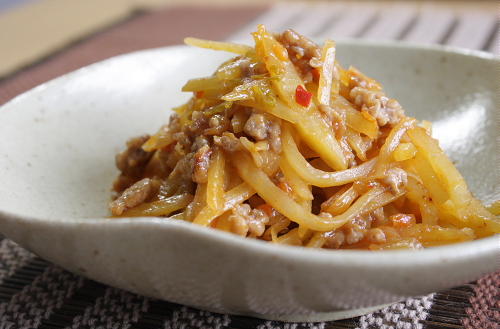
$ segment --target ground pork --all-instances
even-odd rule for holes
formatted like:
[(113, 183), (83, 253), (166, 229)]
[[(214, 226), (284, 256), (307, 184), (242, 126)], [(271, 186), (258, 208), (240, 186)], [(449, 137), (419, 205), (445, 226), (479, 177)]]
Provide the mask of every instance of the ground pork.
[(181, 124), (180, 119), (177, 113), (173, 113), (170, 117), (168, 125), (168, 130), (172, 133), (177, 132), (181, 130)]
[(241, 71), (243, 76), (246, 77), (250, 77), (254, 75), (259, 75), (267, 73), (267, 70), (264, 63), (259, 62), (259, 63), (252, 62), (248, 60), (246, 61), (241, 61), (240, 64)]
[(243, 129), (246, 134), (252, 137), (257, 141), (266, 140), (268, 141), (271, 149), (275, 152), (280, 153), (281, 151), (281, 129), (280, 124), (278, 120), (273, 119), (266, 115), (258, 113), (252, 113), (246, 122)]
[(393, 126), (399, 122), (404, 116), (404, 112), (401, 106), (396, 100), (386, 97), (382, 91), (368, 89), (361, 87), (353, 87), (350, 92), (349, 95), (353, 103), (361, 110), (367, 112), (376, 119), (379, 126), (384, 126), (387, 124)]
[(208, 170), (210, 161), (210, 157), (212, 153), (211, 148), (207, 145), (202, 146), (194, 155), (193, 171), (192, 176), (192, 180), (198, 184), (207, 183), (208, 175)]
[(384, 231), (379, 228), (372, 228), (374, 229), (370, 229), (367, 233), (366, 236), (369, 242), (374, 243), (385, 243), (386, 241), (386, 236), (384, 232)]
[(153, 152), (147, 152), (142, 149), (142, 145), (149, 139), (149, 135), (138, 136), (127, 141), (127, 148), (125, 151), (118, 153), (115, 159), (117, 168), (121, 171), (123, 175), (131, 177), (139, 177), (142, 173), (146, 165), (152, 157)]
[(408, 181), (406, 171), (400, 168), (394, 167), (396, 168), (391, 168), (387, 170), (385, 178), (382, 181), (386, 184), (390, 186), (393, 192), (393, 193), (397, 194), (401, 192), (406, 186)]
[(350, 67), (348, 71), (349, 71), (350, 78), (349, 85), (350, 88), (359, 87), (366, 89), (373, 90), (382, 90), (382, 87), (379, 82), (365, 75), (354, 67)]
[(276, 120), (272, 120), (271, 119), (269, 127), (268, 125), (269, 144), (271, 148), (271, 150), (277, 153), (281, 153), (281, 128), (280, 123)]
[(203, 134), (204, 130), (208, 128), (209, 126), (208, 122), (209, 118), (201, 111), (193, 111), (190, 124), (184, 129), (190, 136), (197, 136)]
[(210, 146), (210, 142), (209, 141), (205, 136), (197, 136), (191, 146), (191, 151), (194, 152), (198, 151), (198, 150), (204, 146)]
[(339, 141), (339, 144), (342, 150), (344, 156), (347, 162), (349, 168), (356, 166), (357, 164), (354, 153), (353, 153), (352, 149), (347, 141), (347, 139), (344, 135)]
[(337, 249), (339, 248), (344, 244), (345, 240), (345, 234), (341, 231), (339, 230), (335, 230), (337, 231), (332, 231), (324, 233), (324, 237), (326, 238), (324, 245), (325, 248), (332, 249)]
[(181, 131), (173, 134), (173, 137), (175, 144), (176, 149), (182, 153), (188, 153), (191, 147), (192, 142), (188, 135), (184, 132)]
[(248, 135), (252, 137), (257, 140), (263, 140), (267, 138), (268, 134), (268, 122), (263, 114), (258, 113), (254, 113), (249, 117), (244, 126), (244, 132)]
[(194, 159), (194, 153), (189, 153), (180, 159), (176, 164), (169, 176), (169, 180), (176, 181), (191, 180), (193, 171)]
[(269, 223), (269, 217), (263, 210), (259, 209), (251, 209), (250, 205), (246, 204), (242, 204), (234, 207), (230, 216), (229, 217), (229, 221), (231, 222), (231, 226), (232, 232), (242, 236), (246, 236), (249, 233), (254, 236), (260, 236), (264, 233), (266, 224)]
[(111, 202), (110, 207), (111, 211), (114, 216), (118, 216), (122, 215), (125, 210), (132, 208), (142, 203), (151, 195), (154, 190), (153, 184), (153, 180), (149, 178), (144, 178), (134, 184), (128, 188), (115, 200)]
[(226, 132), (219, 136), (214, 136), (214, 144), (219, 146), (223, 148), (225, 151), (232, 152), (239, 150), (242, 148), (241, 142), (239, 140), (233, 133)]
[(372, 214), (373, 220), (377, 227), (378, 226), (387, 224), (387, 220), (385, 216), (384, 209), (385, 208), (381, 207), (372, 212)]
[(227, 117), (222, 114), (216, 114), (211, 117), (208, 121), (209, 128), (205, 129), (203, 133), (206, 135), (219, 135), (230, 128), (230, 121)]
[(312, 81), (313, 77), (311, 73), (312, 70), (311, 61), (313, 64), (321, 59), (321, 49), (312, 41), (291, 29), (289, 29), (277, 36), (278, 41), (288, 50), (289, 57), (296, 67), (297, 67), (302, 78), (306, 83)]
[(345, 243), (349, 245), (354, 244), (360, 241), (364, 238), (365, 232), (365, 230), (361, 229), (359, 226), (355, 225), (349, 225), (348, 227), (344, 228), (345, 238)]
[(287, 48), (292, 49), (298, 55), (302, 57), (307, 57), (308, 59), (315, 58), (321, 58), (321, 51), (317, 44), (312, 41), (306, 37), (302, 35), (291, 29), (286, 29), (278, 38), (281, 43)]

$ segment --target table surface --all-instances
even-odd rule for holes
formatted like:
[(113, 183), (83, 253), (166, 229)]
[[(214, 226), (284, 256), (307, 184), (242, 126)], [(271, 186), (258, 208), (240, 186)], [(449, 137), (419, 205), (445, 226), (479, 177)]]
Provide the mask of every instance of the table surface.
[[(291, 27), (315, 39), (334, 38), (353, 38), (395, 40), (419, 43), (440, 44), (499, 53), (497, 4), (490, 2), (471, 3), (451, 1), (437, 4), (428, 2), (386, 2), (379, 4), (374, 2), (288, 3), (245, 5), (241, 3), (229, 6), (187, 6), (171, 5), (165, 8), (157, 7), (164, 2), (157, 0), (129, 2), (113, 0), (97, 7), (94, 0), (66, 6), (60, 0), (42, 1), (28, 1), (24, 4), (0, 13), (0, 104), (28, 89), (57, 76), (111, 56), (135, 50), (181, 43), (183, 38), (188, 35), (220, 40), (243, 42), (250, 41), (248, 33), (259, 23), (265, 23), (271, 31)], [(72, 274), (37, 257), (7, 239), (0, 240), (0, 328), (285, 328), (500, 328), (500, 272), (486, 276), (475, 282), (446, 291), (406, 300), (374, 313), (352, 319), (322, 323), (302, 323), (288, 324), (245, 317), (223, 315), (206, 312), (125, 292)], [(31, 17), (38, 17), (44, 13), (46, 17), (29, 24), (25, 22)], [(61, 30), (62, 24), (72, 26)], [(16, 28), (22, 31), (16, 36)]]

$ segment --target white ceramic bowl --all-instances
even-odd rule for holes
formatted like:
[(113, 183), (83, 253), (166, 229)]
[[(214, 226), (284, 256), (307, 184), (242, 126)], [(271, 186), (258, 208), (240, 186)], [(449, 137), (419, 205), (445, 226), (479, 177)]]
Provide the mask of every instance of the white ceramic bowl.
[[(142, 294), (213, 311), (289, 320), (319, 320), (355, 316), (371, 307), (397, 301), (407, 296), (426, 294), (466, 282), (499, 268), (500, 250), (499, 235), (473, 242), (416, 251), (394, 251), (382, 252), (315, 250), (283, 246), (252, 240), (178, 221), (156, 218), (106, 219), (111, 184), (116, 175), (114, 156), (131, 136), (153, 132), (168, 119), (170, 108), (185, 101), (189, 96), (178, 92), (187, 79), (210, 74), (227, 54), (178, 46), (144, 51), (121, 56), (87, 67), (44, 84), (14, 99), (0, 109), (0, 231), (33, 252), (69, 270), (107, 284)], [(383, 82), (389, 95), (399, 99), (410, 115), (435, 122), (435, 134), (465, 176), (473, 192), (485, 202), (499, 199), (497, 162), (491, 158), (496, 153), (498, 94), (498, 76), (499, 60), (485, 53), (392, 44), (347, 43), (338, 43), (341, 63), (354, 65)]]

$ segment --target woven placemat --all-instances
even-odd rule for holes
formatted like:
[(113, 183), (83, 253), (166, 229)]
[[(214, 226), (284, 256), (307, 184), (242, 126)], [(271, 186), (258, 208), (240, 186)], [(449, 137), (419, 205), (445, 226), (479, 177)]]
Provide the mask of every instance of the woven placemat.
[[(497, 329), (500, 325), (500, 272), (491, 274), (469, 284), (418, 298), (411, 298), (376, 312), (356, 318), (338, 321), (315, 323), (284, 323), (239, 316), (232, 316), (212, 313), (137, 295), (101, 284), (70, 273), (41, 259), (7, 239), (0, 240), (0, 328), (221, 328), (429, 328), (460, 328)], [(257, 17), (273, 17), (272, 9), (261, 7), (205, 7), (178, 7), (158, 11), (137, 13), (113, 27), (70, 45), (65, 49), (0, 81), (0, 104), (43, 82), (80, 67), (119, 54), (141, 49), (181, 43), (184, 36), (194, 36), (213, 39), (237, 38), (237, 34), (229, 32), (244, 28)], [(407, 34), (414, 20), (410, 19), (407, 24), (400, 24)], [(355, 33), (369, 33), (368, 25)], [(401, 37), (402, 33), (393, 34)], [(447, 31), (447, 39), (451, 32)]]

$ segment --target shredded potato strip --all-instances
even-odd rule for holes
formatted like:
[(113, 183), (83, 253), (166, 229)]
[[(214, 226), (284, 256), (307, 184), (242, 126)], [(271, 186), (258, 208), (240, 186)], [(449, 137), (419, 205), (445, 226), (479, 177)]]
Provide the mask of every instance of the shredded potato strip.
[(345, 136), (347, 137), (347, 141), (349, 145), (355, 152), (358, 157), (359, 158), (363, 161), (367, 161), (366, 154), (367, 144), (365, 143), (359, 133), (355, 132), (351, 128), (347, 128), (345, 131)]
[(424, 247), (428, 247), (451, 243), (463, 242), (473, 240), (474, 236), (473, 230), (469, 229), (447, 228), (435, 225), (421, 224), (417, 224), (400, 231), (400, 235), (404, 238), (414, 238), (421, 242)]
[(225, 159), (223, 151), (221, 149), (217, 148), (214, 153), (213, 158), (210, 162), (208, 171), (207, 190), (207, 205), (214, 210), (218, 209), (223, 208), (224, 204), (224, 188), (223, 190), (225, 179)]
[(209, 77), (195, 78), (187, 81), (181, 90), (185, 92), (207, 91), (212, 89), (219, 90), (223, 88), (222, 81), (216, 76), (211, 76)]
[(276, 243), (291, 245), (295, 245), (299, 246), (302, 245), (302, 241), (299, 235), (298, 228), (295, 228), (284, 234), (276, 239)]
[(180, 121), (181, 125), (185, 125), (191, 121), (189, 117), (192, 113), (193, 109), (191, 105), (192, 101), (189, 101), (189, 102), (178, 107), (172, 109), (173, 111), (177, 113), (180, 119)]
[[(426, 165), (431, 168), (426, 170), (433, 172), (439, 183), (431, 182), (422, 176), (423, 183), (433, 196), (433, 190), (438, 186), (446, 191), (448, 198), (450, 199), (438, 206), (441, 216), (449, 220), (456, 216), (459, 222), (454, 221), (455, 225), (461, 227), (465, 225), (474, 227), (477, 235), (481, 236), (500, 231), (500, 222), (489, 212), (481, 205), (479, 201), (472, 196), (462, 176), (447, 156), (441, 149), (437, 141), (428, 135), (425, 129), (420, 127), (416, 127), (408, 131), (409, 136), (418, 151), (413, 166)], [(451, 213), (452, 218), (448, 217)]]
[(349, 107), (350, 108), (346, 108), (346, 122), (347, 126), (360, 133), (362, 133), (375, 140), (378, 137), (379, 129), (376, 119), (372, 117), (366, 112), (360, 112), (353, 108)]
[(369, 213), (378, 209), (379, 208), (391, 203), (395, 201), (404, 195), (404, 191), (399, 193), (394, 195), (394, 194), (388, 192), (384, 192), (376, 196), (360, 213)]
[(394, 160), (399, 161), (403, 161), (411, 159), (414, 157), (417, 151), (415, 147), (412, 143), (400, 143), (396, 148), (393, 153), (393, 156)]
[(175, 195), (165, 199), (141, 204), (124, 212), (120, 217), (127, 217), (150, 216), (167, 216), (176, 211), (184, 208), (193, 200), (193, 196), (189, 194), (182, 194), (178, 195)]
[(420, 243), (417, 239), (413, 238), (404, 238), (396, 241), (383, 244), (373, 244), (369, 245), (369, 249), (374, 250), (390, 250), (411, 249), (421, 249), (421, 245)]
[(271, 82), (281, 99), (288, 104), (291, 109), (297, 112), (305, 112), (295, 101), (295, 92), (298, 85), (305, 86), (294, 65), (289, 58), (287, 51), (284, 46), (280, 43), (269, 33), (265, 29), (264, 25), (259, 25), (257, 32), (253, 33), (255, 44), (256, 54), (265, 64), (268, 71), (271, 77), (277, 77)]
[(255, 192), (249, 184), (243, 183), (225, 193), (224, 199), (225, 201), (224, 206), (215, 210), (207, 206), (202, 209), (201, 210), (194, 219), (193, 222), (200, 225), (206, 226), (210, 225), (213, 220), (224, 213), (232, 208), (236, 205), (241, 203), (250, 198)]
[(340, 111), (345, 112), (346, 122), (347, 126), (354, 130), (367, 136), (372, 139), (376, 139), (378, 137), (379, 129), (376, 119), (367, 112), (365, 111), (359, 111), (353, 107), (353, 106), (348, 100), (343, 97), (339, 95), (333, 94), (331, 100), (331, 107)]
[(350, 188), (341, 190), (340, 193), (334, 195), (324, 203), (324, 211), (331, 213), (333, 215), (337, 215), (342, 213), (347, 210), (352, 203), (359, 195), (352, 185)]
[[(282, 101), (274, 94), (268, 80), (258, 80), (247, 82), (237, 87), (231, 92), (221, 98), (227, 101), (236, 101), (238, 104), (255, 108), (266, 112), (291, 123), (296, 125), (299, 132), (304, 140), (310, 147), (323, 156), (326, 162), (333, 168), (348, 168), (341, 149), (333, 134), (333, 128), (326, 122), (318, 111), (310, 111), (310, 113), (306, 114), (291, 110), (289, 106)], [(341, 160), (337, 157), (340, 154)], [(339, 161), (343, 163), (340, 166)]]
[(423, 128), (417, 127), (408, 131), (408, 135), (419, 152), (431, 166), (435, 173), (438, 179), (445, 187), (453, 202), (459, 207), (461, 207), (469, 203), (472, 197), (462, 176), (453, 164), (441, 149), (437, 141), (429, 136)]
[(296, 123), (301, 117), (296, 113), (290, 110), (286, 103), (281, 101), (273, 91), (269, 82), (266, 78), (261, 80), (252, 80), (244, 83), (236, 87), (230, 92), (221, 98), (226, 101), (236, 102), (241, 105), (252, 107), (266, 112), (291, 123)]
[(212, 227), (213, 225), (213, 223), (216, 222), (215, 227), (216, 228), (227, 232), (231, 232), (232, 223), (231, 222), (229, 218), (229, 217), (231, 214), (232, 213), (228, 211), (218, 217), (212, 223)]
[(207, 190), (207, 184), (198, 184), (196, 190), (195, 195), (193, 200), (188, 206), (186, 210), (186, 220), (191, 221), (192, 221), (198, 212), (206, 206), (207, 196), (206, 198)]
[(288, 55), (286, 49), (270, 34), (260, 25), (257, 32), (253, 34), (254, 38), (257, 55), (262, 59), (265, 64), (270, 76), (276, 79), (271, 79), (271, 83), (277, 92), (280, 98), (289, 106), (291, 111), (302, 114), (299, 122), (297, 120), (297, 130), (308, 145), (322, 156), (322, 157), (333, 169), (342, 170), (347, 168), (347, 161), (344, 156), (341, 148), (334, 135), (332, 127), (321, 115), (313, 102), (310, 103), (308, 108), (302, 108), (295, 100), (296, 87), (304, 85)]
[(427, 189), (431, 195), (432, 201), (438, 205), (442, 204), (447, 201), (449, 197), (447, 192), (440, 184), (433, 169), (420, 152), (417, 152), (414, 158), (408, 161), (412, 166), (416, 172), (419, 178), (423, 181), (424, 185)]
[(472, 199), (467, 210), (466, 214), (469, 220), (470, 224), (473, 228), (475, 232), (478, 237), (483, 237), (498, 233), (500, 232), (500, 222), (499, 218), (493, 215), (487, 210), (484, 207), (478, 199)]
[(328, 106), (330, 105), (331, 92), (333, 79), (333, 74), (335, 62), (335, 43), (331, 40), (327, 40), (324, 45), (322, 51), (322, 59), (321, 57), (322, 64), (319, 76), (318, 89), (317, 97), (319, 104), (322, 104)]
[(170, 219), (181, 220), (185, 220), (185, 212), (182, 212), (169, 216)]
[(315, 111), (307, 114), (297, 122), (297, 130), (303, 139), (308, 145), (312, 149), (316, 151), (329, 166), (336, 170), (343, 170), (347, 168), (347, 161), (344, 156), (341, 148), (337, 140), (335, 139), (333, 127), (325, 120), (319, 112)]
[(285, 178), (287, 182), (291, 187), (294, 193), (299, 197), (304, 200), (313, 200), (313, 196), (307, 183), (299, 176), (297, 174), (292, 167), (288, 162), (286, 158), (281, 157), (280, 162), (280, 167)]
[(394, 200), (387, 197), (384, 193), (384, 188), (379, 186), (371, 189), (367, 192), (359, 197), (348, 209), (347, 211), (336, 217), (337, 218), (342, 217), (344, 223), (346, 223), (355, 217), (360, 214), (367, 213), (377, 209), (385, 204), (389, 203)]
[(277, 242), (278, 234), (278, 233), (287, 228), (290, 224), (290, 220), (285, 217), (282, 217), (278, 222), (270, 226), (268, 230), (269, 230), (271, 237), (271, 241), (276, 242)]
[[(300, 225), (303, 225), (311, 229), (319, 231), (326, 231), (333, 230), (340, 227), (350, 220), (355, 211), (362, 209), (371, 198), (377, 194), (374, 191), (382, 192), (375, 189), (363, 196), (345, 213), (331, 220), (312, 214), (299, 204), (294, 201), (288, 194), (276, 186), (266, 174), (255, 166), (249, 156), (240, 152), (232, 156), (236, 167), (240, 176), (248, 185), (252, 186), (263, 199), (274, 208), (287, 217)], [(365, 201), (357, 202), (362, 199)]]
[(356, 180), (367, 175), (375, 165), (376, 159), (368, 161), (359, 166), (344, 170), (335, 172), (327, 172), (314, 168), (301, 154), (292, 136), (291, 129), (288, 125), (284, 125), (282, 136), (283, 155), (288, 163), (298, 175), (308, 183), (315, 186), (324, 187), (339, 186)]
[(306, 247), (313, 248), (321, 248), (324, 244), (326, 241), (326, 237), (325, 237), (323, 232), (315, 232), (309, 241), (307, 242)]
[[(109, 206), (113, 214), (123, 213), (119, 217), (159, 216), (182, 220), (232, 233), (282, 244), (318, 248), (367, 249), (371, 250), (414, 249), (467, 241), (500, 233), (500, 220), (496, 217), (500, 212), (500, 203), (494, 203), (489, 212), (470, 192), (462, 175), (432, 137), (430, 123), (406, 116), (401, 108), (377, 107), (374, 115), (372, 105), (381, 97), (386, 97), (380, 84), (352, 67), (345, 71), (336, 60), (336, 43), (328, 39), (320, 50), (311, 44), (295, 44), (288, 31), (280, 35), (269, 33), (262, 24), (253, 35), (255, 47), (231, 43), (189, 38), (184, 39), (186, 44), (203, 48), (234, 53), (238, 56), (224, 61), (211, 76), (188, 80), (181, 90), (192, 93), (189, 101), (173, 110), (178, 114), (141, 145), (144, 137), (127, 142), (127, 149), (116, 156), (117, 167), (122, 171), (114, 185), (115, 191), (123, 194)], [(199, 147), (210, 148), (208, 163), (198, 161)], [(354, 241), (348, 231), (357, 223), (362, 229)], [(380, 114), (390, 117), (387, 124), (382, 124)], [(122, 200), (135, 207), (123, 210)]]
[(414, 177), (409, 176), (408, 181), (406, 186), (407, 192), (406, 196), (410, 200), (418, 205), (421, 215), (423, 225), (424, 224), (434, 225), (438, 224), (438, 220), (439, 216), (438, 211), (434, 204), (430, 201), (430, 197), (429, 193), (421, 183), (417, 181)]
[(150, 152), (155, 150), (160, 149), (169, 145), (174, 141), (172, 137), (172, 135), (168, 130), (161, 128), (156, 134), (152, 136), (142, 145), (142, 149), (147, 152)]
[(309, 238), (309, 237), (315, 232), (311, 230), (304, 226), (300, 226), (299, 224), (298, 230), (298, 234), (299, 238), (303, 241)]
[(304, 225), (314, 230), (325, 231), (331, 230), (339, 227), (344, 224), (336, 221), (330, 221), (310, 213), (297, 203), (285, 192), (276, 186), (266, 174), (255, 166), (250, 158), (246, 154), (239, 152), (233, 156), (233, 161), (239, 174), (244, 181), (255, 189), (259, 195), (263, 199), (274, 208), (287, 217), (301, 225)]
[(398, 123), (390, 132), (380, 150), (378, 160), (373, 171), (375, 177), (380, 177), (384, 175), (390, 164), (392, 157), (392, 153), (396, 148), (399, 144), (401, 139), (408, 129), (414, 126), (416, 120), (411, 118), (412, 119), (405, 119)]
[[(252, 107), (266, 112), (296, 125), (299, 132), (306, 143), (323, 157), (328, 164), (333, 168), (339, 168), (336, 156), (335, 154), (340, 154), (344, 162), (345, 162), (341, 149), (332, 132), (333, 130), (321, 116), (319, 112), (312, 112), (306, 115), (302, 113), (291, 111), (289, 107), (284, 103), (274, 94), (268, 81), (264, 80), (247, 82), (237, 87), (230, 93), (222, 97), (227, 101), (235, 101), (242, 105)], [(345, 169), (348, 166), (344, 163), (340, 167)], [(335, 149), (334, 155), (330, 152)], [(260, 98), (259, 95), (265, 95)]]
[(184, 39), (185, 44), (197, 47), (215, 50), (221, 51), (225, 51), (235, 53), (240, 55), (244, 55), (253, 50), (250, 46), (232, 43), (207, 40), (190, 37)]
[(500, 200), (492, 203), (487, 209), (491, 214), (498, 216), (500, 215)]

